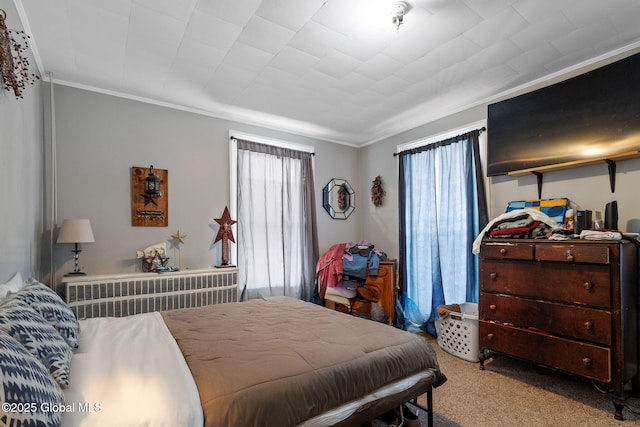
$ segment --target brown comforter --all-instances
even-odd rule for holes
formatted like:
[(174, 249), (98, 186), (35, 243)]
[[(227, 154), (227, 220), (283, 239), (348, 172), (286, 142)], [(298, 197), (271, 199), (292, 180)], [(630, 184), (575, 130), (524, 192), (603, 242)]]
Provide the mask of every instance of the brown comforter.
[(267, 299), (164, 312), (162, 316), (182, 351), (193, 375), (199, 391), (206, 426), (292, 426), (381, 387), (388, 383), (421, 371), (431, 370), (436, 374), (435, 385), (443, 381), (432, 345), (423, 338), (383, 324), (350, 316), (292, 298), (279, 297)]

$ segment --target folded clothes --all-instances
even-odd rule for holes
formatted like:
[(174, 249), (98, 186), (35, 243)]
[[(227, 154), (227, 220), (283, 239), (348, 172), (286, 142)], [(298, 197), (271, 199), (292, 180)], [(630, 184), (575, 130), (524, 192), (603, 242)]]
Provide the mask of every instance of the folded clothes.
[(601, 230), (589, 229), (587, 230), (582, 230), (580, 234), (580, 239), (591, 240), (621, 240), (623, 235), (619, 231), (613, 230)]

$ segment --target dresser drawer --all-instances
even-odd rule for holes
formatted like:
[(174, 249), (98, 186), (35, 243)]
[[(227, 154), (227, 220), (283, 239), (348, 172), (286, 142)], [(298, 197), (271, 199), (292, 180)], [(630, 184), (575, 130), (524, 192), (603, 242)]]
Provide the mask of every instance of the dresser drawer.
[(610, 264), (610, 254), (609, 247), (605, 246), (581, 245), (557, 244), (549, 244), (547, 245), (536, 245), (535, 250), (535, 259), (541, 261), (549, 261), (572, 262), (583, 263), (606, 264)]
[(522, 298), (505, 295), (481, 293), (480, 298), (481, 303), (479, 309), (480, 318), (484, 320), (497, 320), (503, 323), (508, 323), (518, 326), (533, 327), (552, 334), (584, 340), (604, 345), (611, 345), (612, 317), (609, 311)]
[(384, 264), (380, 264), (378, 270), (378, 276), (373, 276), (369, 274), (369, 270), (367, 267), (367, 276), (364, 284), (371, 284), (384, 285), (388, 283), (393, 278), (390, 278), (391, 274), (392, 266)]
[(481, 246), (481, 257), (485, 258), (500, 259), (511, 259), (534, 260), (534, 245), (526, 243), (492, 243), (486, 243)]
[(480, 349), (490, 349), (516, 357), (608, 384), (612, 379), (610, 367), (610, 349), (526, 330), (479, 321)]
[(597, 264), (570, 264), (551, 262), (537, 262), (515, 261), (503, 262), (499, 260), (485, 260), (481, 263), (480, 274), (480, 291), (502, 293), (561, 302), (594, 306), (607, 309), (611, 307), (610, 272), (609, 266)]

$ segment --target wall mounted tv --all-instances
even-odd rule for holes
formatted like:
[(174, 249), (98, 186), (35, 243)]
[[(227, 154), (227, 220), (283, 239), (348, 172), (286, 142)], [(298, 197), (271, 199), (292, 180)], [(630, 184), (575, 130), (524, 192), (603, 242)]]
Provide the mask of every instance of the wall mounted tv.
[(640, 150), (640, 53), (550, 86), (493, 104), (488, 105), (488, 159), (487, 176), (501, 175), (521, 170), (572, 162), (578, 163), (592, 159), (604, 159), (625, 153)]

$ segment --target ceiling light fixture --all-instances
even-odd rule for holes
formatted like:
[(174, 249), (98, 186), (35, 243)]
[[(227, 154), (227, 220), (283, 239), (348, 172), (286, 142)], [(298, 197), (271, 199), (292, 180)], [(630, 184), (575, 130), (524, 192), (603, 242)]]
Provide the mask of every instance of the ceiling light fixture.
[(396, 31), (399, 31), (400, 26), (403, 24), (403, 19), (404, 15), (408, 12), (409, 8), (409, 4), (403, 1), (398, 2), (394, 3), (390, 12), (391, 16), (392, 24), (396, 27)]

